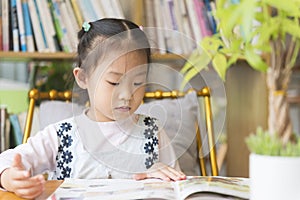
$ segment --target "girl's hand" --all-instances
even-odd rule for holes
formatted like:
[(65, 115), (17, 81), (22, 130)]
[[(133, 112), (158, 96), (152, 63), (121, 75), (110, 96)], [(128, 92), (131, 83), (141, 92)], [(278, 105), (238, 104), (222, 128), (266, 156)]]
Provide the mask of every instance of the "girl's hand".
[(11, 167), (4, 170), (0, 176), (1, 180), (0, 184), (1, 182), (2, 187), (8, 191), (13, 192), (18, 196), (24, 198), (32, 199), (38, 196), (43, 192), (45, 183), (45, 179), (44, 179), (43, 175), (39, 175), (32, 177), (29, 171), (26, 171), (22, 163), (21, 154), (14, 155), (15, 156)]
[(136, 180), (140, 180), (150, 178), (158, 178), (167, 181), (171, 181), (171, 180), (175, 181), (178, 180), (182, 180), (186, 179), (186, 175), (183, 172), (175, 170), (175, 169), (164, 164), (159, 162), (160, 163), (156, 163), (149, 169), (144, 173), (139, 173), (134, 175), (133, 178)]

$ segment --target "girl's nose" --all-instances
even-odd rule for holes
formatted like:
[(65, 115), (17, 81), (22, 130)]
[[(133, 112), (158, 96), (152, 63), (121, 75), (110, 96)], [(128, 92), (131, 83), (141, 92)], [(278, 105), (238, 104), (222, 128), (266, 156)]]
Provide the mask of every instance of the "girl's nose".
[(120, 100), (128, 101), (131, 100), (131, 99), (133, 95), (133, 93), (131, 89), (129, 88), (131, 87), (122, 87), (124, 88), (120, 88), (120, 90), (118, 92), (118, 96)]

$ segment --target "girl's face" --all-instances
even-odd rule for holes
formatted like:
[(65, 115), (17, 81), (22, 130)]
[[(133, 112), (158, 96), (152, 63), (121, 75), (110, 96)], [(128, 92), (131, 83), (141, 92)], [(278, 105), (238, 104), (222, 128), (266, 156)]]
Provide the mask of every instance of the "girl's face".
[(119, 57), (107, 66), (97, 66), (94, 72), (88, 77), (86, 82), (90, 100), (90, 109), (88, 113), (89, 117), (96, 121), (112, 121), (126, 118), (136, 111), (136, 110), (141, 103), (144, 96), (147, 72), (147, 58), (145, 54), (137, 51), (133, 51), (125, 54)]

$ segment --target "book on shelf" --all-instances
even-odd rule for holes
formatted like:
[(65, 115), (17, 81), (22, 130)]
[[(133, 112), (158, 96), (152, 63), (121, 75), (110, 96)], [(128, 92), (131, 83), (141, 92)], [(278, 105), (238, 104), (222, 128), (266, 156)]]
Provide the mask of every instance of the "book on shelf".
[(157, 41), (157, 37), (155, 29), (152, 27), (155, 27), (155, 19), (153, 14), (154, 8), (154, 0), (147, 0), (149, 1), (144, 1), (145, 3), (144, 11), (145, 15), (145, 19), (146, 23), (149, 28), (148, 35), (148, 39), (149, 37), (150, 41)]
[(194, 6), (196, 13), (198, 24), (198, 25), (200, 28), (201, 34), (203, 38), (212, 35), (212, 32), (210, 28), (207, 14), (204, 2), (202, 1), (204, 0), (194, 0)]
[(213, 7), (212, 9), (214, 2), (210, 0), (204, 0), (205, 9), (207, 13), (207, 17), (211, 31), (212, 31), (212, 35), (213, 34), (217, 33), (217, 26), (215, 17), (213, 11), (214, 13)]
[(42, 52), (55, 52), (59, 51), (70, 52), (75, 52), (77, 43), (77, 33), (82, 25), (84, 17), (86, 21), (92, 21), (106, 17), (124, 18), (124, 14), (120, 4), (119, 0), (108, 1), (96, 0), (89, 0), (85, 1), (81, 0), (1, 0), (0, 30), (1, 36), (0, 50), (7, 51), (13, 50), (16, 51), (26, 51), (31, 52), (35, 51)]
[(101, 1), (97, 0), (90, 0), (91, 4), (92, 4), (94, 9), (95, 9), (95, 14), (96, 12), (97, 19), (101, 19), (106, 17), (105, 15), (105, 11), (101, 3)]
[(121, 6), (120, 1), (121, 0), (112, 0), (110, 1), (111, 3), (112, 8), (115, 13), (115, 17), (118, 18), (125, 18), (124, 13)]
[(1, 0), (2, 6), (2, 39), (3, 51), (9, 51), (9, 43), (10, 39), (9, 28), (10, 21), (9, 18), (9, 0)]
[(66, 32), (65, 32), (67, 39), (68, 37), (69, 45), (68, 43), (71, 52), (75, 52), (78, 39), (77, 41), (77, 34), (75, 34), (79, 31), (76, 25), (75, 27), (74, 24), (72, 22), (72, 17), (69, 12), (67, 6), (66, 1), (61, 1), (60, 3), (59, 1), (59, 6), (61, 17), (62, 22), (65, 26), (65, 28)]
[(48, 36), (46, 35), (50, 33), (46, 32), (47, 30), (47, 29), (42, 19), (44, 15), (45, 17), (44, 13), (43, 8), (39, 7), (40, 0), (34, 0), (34, 3), (38, 19), (38, 21), (42, 35), (43, 42), (45, 47), (44, 52), (50, 52), (50, 48), (49, 45), (50, 45), (47, 38)]
[(9, 117), (6, 105), (0, 105), (0, 153), (6, 150), (10, 147), (10, 124)]
[(89, 0), (81, 1), (83, 0), (78, 0), (77, 2), (81, 11), (81, 12), (83, 16), (84, 21), (89, 22), (93, 21), (97, 19), (97, 16), (95, 10), (91, 4), (91, 1)]
[(185, 0), (186, 5), (187, 9), (188, 17), (190, 21), (191, 25), (191, 27), (193, 34), (195, 42), (198, 43), (202, 40), (203, 36), (201, 32), (200, 25), (199, 27), (197, 14), (196, 12), (194, 2), (193, 0)]
[(121, 8), (119, 0), (109, 0), (111, 1), (103, 0), (98, 0), (100, 1), (102, 6), (105, 9), (103, 9), (105, 12), (105, 17), (116, 18), (124, 18), (124, 14)]
[(16, 0), (17, 19), (18, 23), (19, 31), (19, 38), (18, 36), (20, 43), (20, 49), (22, 52), (26, 52), (27, 50), (26, 40), (25, 31), (23, 10), (22, 5), (22, 1), (20, 0)]
[(19, 47), (19, 28), (18, 24), (17, 9), (17, 1), (15, 0), (10, 0), (10, 19), (12, 40), (12, 50), (16, 52), (18, 52), (20, 50)]
[(61, 1), (52, 0), (48, 0), (49, 5), (53, 20), (54, 25), (56, 32), (58, 40), (58, 42), (62, 51), (67, 52), (71, 52), (71, 43), (68, 37), (66, 27), (62, 18), (60, 6)]
[(191, 31), (191, 28), (190, 23), (188, 18), (184, 1), (180, 0), (174, 0), (174, 10), (176, 19), (178, 23), (178, 30), (182, 35), (183, 33), (184, 37), (180, 37), (181, 41), (183, 54), (188, 54), (192, 52), (194, 48), (194, 46), (191, 39), (193, 38)]
[(9, 115), (10, 125), (11, 123), (10, 145), (12, 147), (14, 147), (18, 145), (22, 144), (23, 133), (22, 132), (21, 126), (19, 120), (19, 118), (17, 114), (11, 114)]
[(31, 22), (33, 30), (34, 40), (35, 40), (36, 48), (38, 52), (45, 52), (46, 48), (44, 41), (38, 15), (34, 0), (28, 0), (28, 5), (30, 17)]
[(163, 54), (167, 52), (166, 50), (167, 48), (165, 41), (165, 36), (164, 38), (165, 33), (164, 26), (164, 22), (161, 8), (162, 3), (161, 0), (154, 0), (154, 12), (155, 18), (155, 24), (157, 35), (157, 39), (156, 44), (157, 42), (157, 46), (159, 53)]
[(249, 199), (249, 179), (237, 177), (229, 177), (215, 176), (211, 177), (199, 176), (189, 176), (186, 180), (170, 182), (162, 181), (158, 179), (147, 179), (138, 181), (131, 179), (93, 179), (89, 180), (85, 179), (65, 179), (64, 181), (48, 199), (54, 200), (65, 199), (90, 200), (103, 199), (101, 200), (110, 199), (159, 199), (182, 200), (192, 197), (209, 197), (213, 196), (217, 199), (228, 199), (228, 197), (233, 197), (243, 199)]
[(56, 47), (56, 43), (55, 38), (56, 40), (56, 34), (51, 16), (50, 9), (49, 11), (47, 0), (35, 0), (36, 5), (38, 13), (44, 40), (46, 45), (49, 52), (55, 52), (57, 51)]
[(74, 33), (76, 36), (77, 39), (77, 32), (79, 31), (80, 27), (82, 24), (79, 25), (76, 18), (75, 13), (73, 10), (73, 6), (72, 5), (71, 0), (65, 0), (67, 10), (69, 17), (70, 15), (70, 20), (73, 27), (74, 25), (74, 29), (75, 31)]
[(22, 6), (23, 16), (24, 22), (25, 36), (27, 51), (30, 52), (34, 52), (35, 50), (34, 38), (32, 30), (32, 26), (30, 17), (28, 4), (27, 0), (22, 0)]
[(76, 1), (78, 0), (70, 0), (74, 13), (75, 16), (78, 24), (80, 26), (82, 25), (84, 20), (83, 19), (82, 13), (81, 13), (78, 2)]
[(174, 1), (172, 0), (164, 0), (163, 7), (164, 11), (163, 12), (163, 18), (165, 22), (165, 26), (166, 30), (165, 35), (165, 39), (167, 47), (167, 52), (178, 54), (183, 54), (182, 47), (183, 46), (181, 42), (181, 36), (179, 32), (178, 25), (178, 21), (176, 20), (175, 13), (176, 15), (175, 10)]
[(2, 34), (3, 30), (2, 32), (2, 1), (0, 4), (0, 51), (4, 50), (3, 49), (3, 45), (2, 40), (3, 42)]
[[(155, 2), (144, 0), (145, 4), (145, 9), (146, 26), (157, 27), (155, 37), (158, 48), (161, 54), (167, 53), (184, 54), (188, 54), (192, 52), (203, 38), (203, 37), (212, 35), (212, 29), (210, 24), (213, 19), (211, 7), (206, 8), (205, 0), (152, 0)], [(152, 32), (150, 35), (154, 35)], [(206, 3), (210, 2), (208, 0)]]

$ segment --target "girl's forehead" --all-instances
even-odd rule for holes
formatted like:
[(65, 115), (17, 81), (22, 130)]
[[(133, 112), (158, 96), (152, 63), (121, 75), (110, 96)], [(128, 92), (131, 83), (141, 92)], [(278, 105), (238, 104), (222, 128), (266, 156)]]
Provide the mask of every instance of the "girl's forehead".
[(134, 71), (139, 72), (145, 70), (147, 70), (147, 58), (145, 53), (139, 52), (131, 52), (120, 56), (116, 57), (108, 67), (106, 71), (108, 72), (106, 73), (117, 73), (122, 74), (126, 73), (130, 71)]

